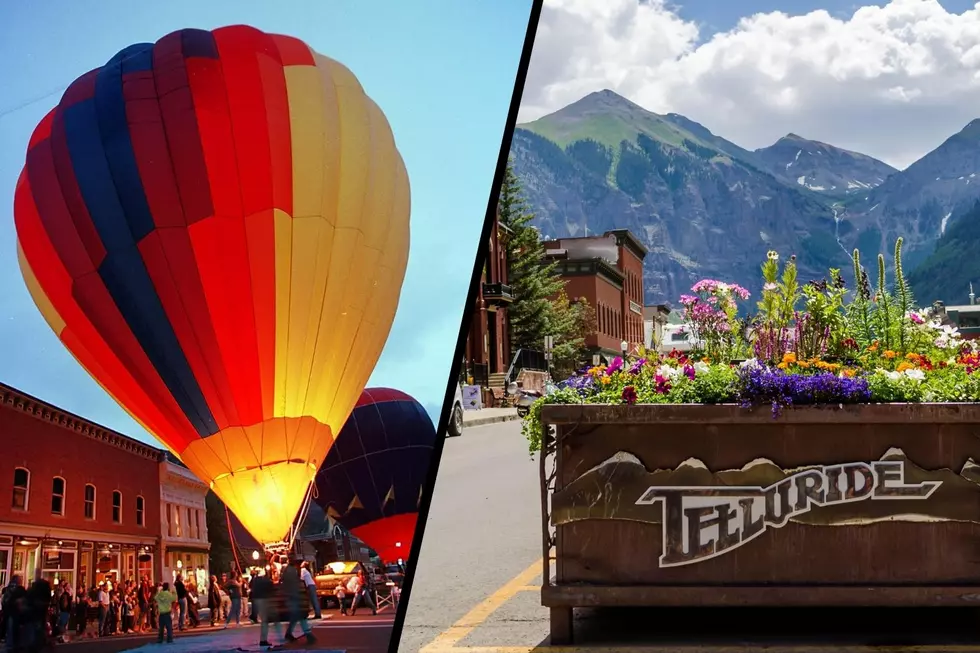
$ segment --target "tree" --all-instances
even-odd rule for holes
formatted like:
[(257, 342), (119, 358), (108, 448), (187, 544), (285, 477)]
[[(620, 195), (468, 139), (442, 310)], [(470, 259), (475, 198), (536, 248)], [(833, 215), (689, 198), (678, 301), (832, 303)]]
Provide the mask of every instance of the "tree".
[(580, 367), (585, 353), (585, 337), (597, 331), (596, 312), (584, 298), (571, 302), (563, 288), (551, 305), (551, 327), (554, 337), (553, 362), (556, 373), (559, 378), (567, 377)]
[(522, 347), (540, 349), (547, 334), (554, 337), (553, 357), (556, 370), (559, 374), (569, 373), (577, 368), (583, 355), (585, 337), (596, 331), (596, 313), (585, 300), (571, 301), (565, 291), (565, 282), (557, 273), (557, 262), (547, 262), (539, 231), (530, 223), (535, 219), (524, 197), (520, 182), (509, 164), (506, 170), (499, 197), (500, 222), (510, 231), (506, 244), (510, 283), (515, 298), (508, 311), (511, 328), (511, 343), (514, 348)]
[(226, 518), (225, 507), (223, 503), (212, 490), (206, 494), (206, 520), (210, 544), (209, 566), (212, 574), (219, 574), (233, 568), (235, 558), (228, 531), (228, 523)]
[(530, 223), (535, 219), (524, 198), (520, 183), (509, 162), (501, 187), (499, 197), (499, 221), (510, 231), (506, 244), (509, 282), (515, 299), (509, 308), (510, 334), (511, 344), (515, 349), (521, 347), (540, 349), (545, 335), (555, 335), (551, 329), (554, 318), (551, 299), (563, 290), (564, 283), (556, 274), (556, 262), (547, 262), (538, 230)]

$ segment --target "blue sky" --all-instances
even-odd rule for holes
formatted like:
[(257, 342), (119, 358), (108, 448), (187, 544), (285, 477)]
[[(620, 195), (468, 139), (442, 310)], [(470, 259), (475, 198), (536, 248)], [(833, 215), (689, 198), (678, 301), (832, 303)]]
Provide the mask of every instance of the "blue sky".
[(12, 208), (14, 188), (32, 129), (76, 77), (101, 65), (128, 44), (154, 41), (172, 31), (187, 27), (210, 29), (229, 24), (250, 24), (262, 30), (299, 37), (319, 52), (347, 64), (388, 117), (412, 183), (412, 249), (401, 300), (392, 333), (369, 385), (395, 387), (415, 396), (437, 421), (452, 359), (524, 39), (531, 0), (467, 2), (456, 0), (385, 1), (289, 0), (275, 3), (250, 0), (173, 0), (151, 3), (111, 0), (49, 0), (43, 3), (7, 2), (0, 11), (0, 145), (0, 362), (0, 381), (146, 442), (156, 442), (119, 408), (75, 362), (52, 333), (32, 303), (17, 268)]

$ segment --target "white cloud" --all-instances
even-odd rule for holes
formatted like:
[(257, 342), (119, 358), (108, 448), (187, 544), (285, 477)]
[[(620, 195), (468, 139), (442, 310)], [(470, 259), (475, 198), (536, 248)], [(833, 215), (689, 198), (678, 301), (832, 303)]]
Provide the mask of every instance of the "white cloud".
[(790, 132), (875, 156), (903, 168), (980, 115), (980, 5), (959, 15), (947, 12), (936, 0), (893, 0), (885, 6), (860, 7), (850, 17), (838, 18), (821, 9), (798, 17), (779, 12), (746, 16), (732, 29), (702, 40), (697, 25), (678, 16), (663, 0), (545, 0), (519, 119), (527, 121), (558, 109), (597, 89), (609, 88), (656, 113), (681, 113), (746, 148), (763, 147)]

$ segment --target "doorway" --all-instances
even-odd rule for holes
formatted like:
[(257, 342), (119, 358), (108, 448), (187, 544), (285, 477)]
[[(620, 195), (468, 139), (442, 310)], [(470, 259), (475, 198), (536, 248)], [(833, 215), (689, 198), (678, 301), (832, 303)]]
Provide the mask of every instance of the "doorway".
[(497, 321), (497, 312), (494, 310), (487, 310), (487, 317), (488, 339), (488, 375), (502, 372), (498, 360)]
[(10, 548), (0, 548), (0, 587), (6, 587), (9, 581), (11, 575), (12, 549)]

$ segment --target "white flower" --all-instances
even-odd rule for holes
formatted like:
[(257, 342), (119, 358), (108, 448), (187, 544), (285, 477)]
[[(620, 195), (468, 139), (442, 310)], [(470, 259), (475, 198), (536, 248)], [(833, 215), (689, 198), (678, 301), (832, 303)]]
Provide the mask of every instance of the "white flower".
[(895, 371), (879, 370), (879, 373), (881, 373), (888, 379), (892, 381), (898, 381), (901, 377), (901, 373)]
[(673, 367), (669, 365), (662, 365), (657, 369), (656, 374), (666, 379), (676, 379), (681, 373), (681, 369)]
[(710, 365), (702, 361), (696, 361), (693, 366), (696, 374), (706, 373), (710, 371)]
[(905, 370), (905, 376), (920, 382), (925, 379), (925, 374), (922, 370), (914, 368), (910, 368)]
[(739, 364), (740, 368), (745, 369), (757, 369), (761, 367), (757, 359), (753, 357), (743, 361)]

